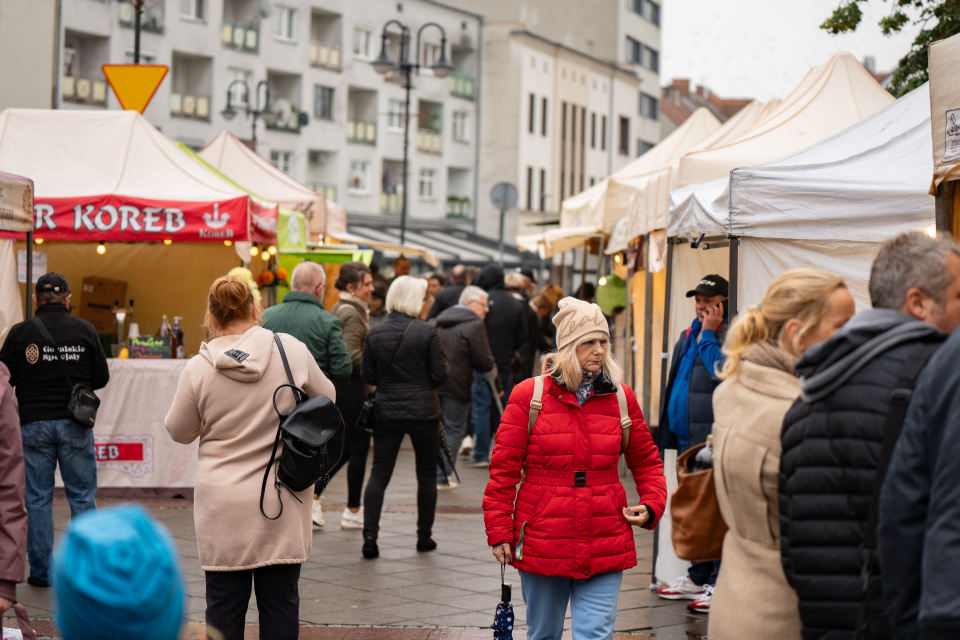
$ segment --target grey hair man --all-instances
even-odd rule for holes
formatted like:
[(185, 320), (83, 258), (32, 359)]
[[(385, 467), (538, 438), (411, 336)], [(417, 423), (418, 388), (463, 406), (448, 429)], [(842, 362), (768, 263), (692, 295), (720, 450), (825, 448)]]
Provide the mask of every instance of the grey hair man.
[[(801, 396), (786, 415), (783, 426), (780, 471), (781, 556), (788, 580), (798, 593), (803, 636), (851, 635), (859, 619), (866, 638), (892, 638), (887, 602), (904, 602), (906, 581), (894, 586), (894, 591), (885, 595), (881, 565), (876, 558), (876, 506), (872, 506), (874, 489), (883, 479), (883, 462), (878, 462), (881, 450), (893, 446), (903, 417), (893, 402), (894, 391), (909, 388), (930, 355), (960, 323), (960, 251), (954, 243), (915, 232), (898, 235), (884, 244), (873, 263), (869, 288), (874, 307), (855, 316), (831, 337), (805, 352), (795, 367), (801, 378)], [(909, 571), (918, 572), (918, 565), (911, 565)], [(821, 589), (826, 579), (832, 588)], [(894, 616), (894, 628), (902, 625)], [(896, 508), (909, 508), (902, 501)]]
[[(263, 327), (272, 331), (286, 333), (306, 344), (321, 370), (330, 380), (343, 381), (349, 378), (353, 370), (353, 364), (345, 343), (341, 324), (337, 317), (324, 308), (323, 300), (326, 278), (323, 266), (311, 261), (304, 261), (296, 266), (291, 276), (291, 291), (284, 296), (282, 303), (265, 309)], [(318, 494), (314, 494), (313, 519), (314, 525), (325, 526)]]
[[(500, 394), (502, 390), (495, 361), (491, 351), (484, 322), (488, 309), (488, 293), (480, 287), (468, 286), (463, 289), (457, 304), (445, 310), (434, 320), (448, 361), (449, 371), (447, 382), (438, 390), (441, 405), (443, 425), (454, 456), (458, 451), (465, 434), (470, 407), (475, 370), (481, 373), (490, 385)], [(453, 478), (455, 460), (443, 460), (437, 471), (437, 485), (440, 490), (451, 489), (457, 486)]]

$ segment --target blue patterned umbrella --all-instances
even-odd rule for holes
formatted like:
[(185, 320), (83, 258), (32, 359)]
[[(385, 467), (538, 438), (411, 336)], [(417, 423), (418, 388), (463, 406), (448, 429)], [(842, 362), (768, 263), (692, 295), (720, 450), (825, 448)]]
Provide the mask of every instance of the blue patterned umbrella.
[(494, 632), (494, 639), (513, 640), (512, 634), (514, 626), (514, 613), (511, 602), (511, 585), (504, 582), (505, 572), (505, 565), (501, 565), (501, 602), (497, 605), (494, 622), (491, 626)]

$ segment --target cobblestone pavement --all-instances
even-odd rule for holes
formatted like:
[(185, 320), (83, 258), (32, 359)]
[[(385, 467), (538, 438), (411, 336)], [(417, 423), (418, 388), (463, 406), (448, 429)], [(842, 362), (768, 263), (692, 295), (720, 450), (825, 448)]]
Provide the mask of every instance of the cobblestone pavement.
[[(346, 496), (345, 472), (338, 473), (323, 497), (326, 528), (315, 529), (312, 555), (301, 571), (301, 640), (476, 640), (492, 637), (490, 626), (499, 596), (500, 569), (487, 547), (480, 504), (488, 470), (460, 468), (461, 485), (453, 491), (440, 491), (434, 535), (439, 547), (433, 553), (416, 552), (416, 484), (412, 449), (404, 447), (386, 495), (379, 542), (381, 558), (366, 561), (361, 555), (361, 531), (340, 529), (339, 522)], [(687, 612), (686, 602), (663, 601), (649, 590), (653, 534), (635, 528), (639, 565), (624, 575), (616, 625), (617, 635), (677, 640), (706, 636), (706, 616)], [(179, 550), (188, 589), (188, 620), (202, 622), (204, 609), (204, 575), (199, 564), (191, 501), (146, 499), (139, 501), (172, 532)], [(17, 594), (35, 621), (39, 637), (59, 637), (53, 624), (49, 591), (22, 584)], [(525, 612), (516, 571), (508, 567), (507, 580), (513, 583), (518, 640), (525, 638)], [(69, 518), (69, 508), (64, 498), (55, 498), (54, 514), (58, 536)], [(247, 638), (257, 638), (258, 616), (255, 599), (250, 601)], [(631, 480), (625, 483), (631, 505), (638, 499)], [(99, 499), (100, 507), (123, 502), (116, 499)], [(4, 626), (16, 626), (12, 617), (5, 617)]]

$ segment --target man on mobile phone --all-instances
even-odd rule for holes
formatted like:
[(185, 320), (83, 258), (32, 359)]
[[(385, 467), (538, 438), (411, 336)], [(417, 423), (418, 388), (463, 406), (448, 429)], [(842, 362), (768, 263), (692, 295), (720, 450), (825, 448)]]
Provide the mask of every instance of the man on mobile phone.
[[(705, 275), (686, 296), (695, 298), (696, 317), (675, 345), (665, 394), (663, 398), (656, 438), (660, 449), (676, 449), (678, 456), (688, 448), (705, 442), (714, 422), (712, 403), (713, 392), (721, 382), (717, 375), (723, 364), (724, 357), (721, 351), (728, 323), (727, 318), (728, 281), (718, 274)], [(720, 563), (716, 561), (692, 563), (688, 575), (680, 578), (676, 584), (658, 589), (660, 598), (693, 600), (689, 607), (693, 612), (708, 613), (713, 586), (716, 581)]]

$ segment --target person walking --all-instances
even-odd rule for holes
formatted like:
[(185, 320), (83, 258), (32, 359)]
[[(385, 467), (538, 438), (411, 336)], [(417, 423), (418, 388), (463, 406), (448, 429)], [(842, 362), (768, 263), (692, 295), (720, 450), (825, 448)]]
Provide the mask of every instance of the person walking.
[[(327, 378), (336, 382), (348, 382), (355, 365), (344, 340), (343, 329), (337, 317), (323, 308), (323, 301), (326, 284), (326, 276), (322, 265), (311, 261), (303, 261), (294, 268), (290, 282), (291, 290), (285, 295), (281, 304), (268, 308), (263, 314), (263, 327), (269, 331), (288, 333), (307, 345), (317, 364)], [(312, 516), (314, 525), (321, 527), (325, 526), (319, 492), (322, 486), (318, 483), (312, 500)]]
[(54, 540), (53, 497), (56, 471), (59, 467), (72, 518), (96, 508), (97, 474), (93, 430), (73, 419), (68, 409), (73, 385), (82, 383), (95, 390), (105, 387), (110, 377), (107, 361), (99, 337), (91, 323), (70, 314), (71, 293), (67, 280), (60, 274), (49, 272), (38, 278), (35, 288), (36, 316), (11, 328), (0, 351), (0, 360), (10, 371), (10, 384), (16, 391), (25, 467), (25, 495), (28, 518), (27, 547), (30, 569), (27, 583), (36, 587), (49, 587), (49, 572)]
[(435, 326), (418, 320), (426, 291), (426, 282), (410, 276), (400, 276), (393, 281), (387, 293), (386, 306), (389, 315), (385, 321), (370, 330), (364, 343), (361, 374), (367, 383), (377, 387), (374, 413), (372, 418), (374, 450), (371, 472), (364, 495), (363, 557), (372, 559), (379, 556), (378, 535), (385, 490), (391, 478), (404, 435), (409, 435), (414, 449), (418, 491), (417, 550), (425, 552), (437, 548), (432, 536), (437, 496), (436, 467), (438, 461), (441, 408), (437, 390), (447, 381), (448, 367), (439, 335)]
[[(222, 632), (226, 640), (242, 640), (251, 590), (255, 588), (261, 640), (296, 640), (299, 632), (299, 603), (298, 584), (301, 566), (310, 554), (312, 539), (310, 489), (296, 493), (266, 490), (262, 507), (267, 514), (279, 514), (276, 520), (269, 520), (258, 511), (263, 473), (270, 459), (279, 423), (273, 400), (275, 389), (289, 381), (274, 335), (281, 339), (294, 382), (310, 397), (322, 394), (336, 401), (336, 390), (320, 369), (307, 346), (289, 334), (276, 334), (259, 326), (259, 308), (247, 283), (234, 275), (218, 278), (209, 289), (205, 325), (214, 338), (202, 344), (198, 355), (190, 359), (182, 373), (174, 400), (164, 422), (172, 440), (185, 445), (200, 439), (194, 494), (194, 515), (201, 565), (206, 577), (206, 623)], [(295, 405), (292, 392), (276, 393), (278, 410), (288, 413)]]
[(892, 638), (882, 580), (882, 566), (871, 561), (867, 540), (875, 535), (875, 520), (868, 530), (872, 497), (894, 389), (902, 386), (901, 375), (917, 365), (917, 356), (938, 345), (960, 324), (960, 247), (948, 240), (931, 238), (921, 231), (901, 234), (883, 244), (872, 265), (869, 286), (873, 308), (856, 315), (832, 337), (806, 352), (797, 363), (802, 394), (784, 417), (779, 481), (782, 561), (787, 578), (797, 592), (804, 638), (852, 639), (858, 629), (872, 639)]
[(28, 518), (25, 503), (25, 484), (24, 457), (19, 416), (14, 392), (9, 384), (10, 374), (6, 366), (0, 361), (0, 511), (3, 515), (0, 519), (0, 615), (17, 603), (17, 584), (24, 581)]
[[(653, 529), (665, 510), (666, 484), (661, 463), (633, 391), (621, 382), (622, 372), (610, 348), (608, 326), (599, 306), (565, 297), (554, 320), (558, 330), (558, 349), (546, 362), (543, 376), (521, 382), (512, 394), (501, 421), (490, 465), (490, 476), (483, 499), (486, 534), (494, 556), (502, 564), (511, 563), (519, 572), (526, 611), (527, 637), (536, 640), (561, 638), (568, 603), (574, 639), (612, 639), (623, 571), (638, 564), (632, 526)], [(631, 471), (642, 505), (629, 507), (617, 466), (625, 444), (625, 463)], [(538, 384), (542, 384), (539, 411), (534, 410)], [(630, 421), (626, 433), (622, 427), (623, 405)]]
[(460, 297), (463, 291), (469, 283), (467, 269), (466, 265), (460, 264), (456, 264), (451, 271), (450, 280), (448, 285), (444, 287), (437, 293), (429, 312), (428, 316), (428, 320), (436, 317), (446, 309), (459, 303)]
[(835, 333), (855, 312), (854, 300), (840, 277), (820, 270), (801, 269), (784, 272), (772, 281), (760, 303), (742, 312), (729, 329), (723, 349), (726, 359), (720, 377), (724, 380), (713, 394), (714, 477), (721, 514), (729, 529), (723, 539), (723, 561), (711, 600), (708, 634), (714, 640), (753, 638), (800, 639), (800, 622), (796, 592), (788, 585), (780, 560), (780, 528), (776, 488), (779, 470), (782, 419), (800, 392), (795, 366), (797, 357)]
[(368, 319), (368, 305), (374, 286), (369, 268), (363, 262), (347, 262), (340, 266), (339, 275), (335, 285), (340, 292), (338, 301), (331, 310), (342, 326), (343, 336), (353, 367), (353, 373), (346, 381), (333, 381), (337, 391), (337, 404), (345, 424), (345, 449), (340, 460), (330, 473), (331, 479), (343, 465), (347, 467), (348, 499), (340, 521), (341, 529), (363, 529), (362, 494), (363, 482), (371, 437), (368, 431), (356, 425), (367, 396), (365, 383), (361, 375), (362, 352), (364, 339), (369, 328)]
[[(502, 394), (502, 388), (483, 322), (488, 310), (488, 294), (480, 287), (468, 286), (463, 291), (458, 304), (443, 311), (435, 321), (448, 363), (449, 373), (447, 381), (438, 391), (442, 414), (442, 421), (451, 450), (456, 455), (464, 438), (470, 411), (471, 390), (475, 371), (479, 372), (490, 385)], [(439, 490), (455, 489), (458, 485), (453, 477), (455, 460), (442, 459), (437, 471), (437, 485)]]
[[(723, 363), (723, 355), (721, 349), (727, 330), (727, 301), (729, 290), (728, 280), (717, 274), (710, 274), (701, 279), (685, 296), (695, 298), (695, 318), (688, 329), (681, 335), (674, 348), (668, 380), (662, 403), (657, 434), (658, 445), (663, 450), (676, 448), (678, 456), (691, 447), (705, 442), (713, 427), (714, 419), (712, 404), (713, 392), (721, 381), (718, 375)], [(687, 576), (680, 577), (675, 584), (657, 589), (658, 596), (665, 599), (689, 599), (691, 611), (708, 614), (714, 585), (719, 571), (720, 561), (691, 563)]]

